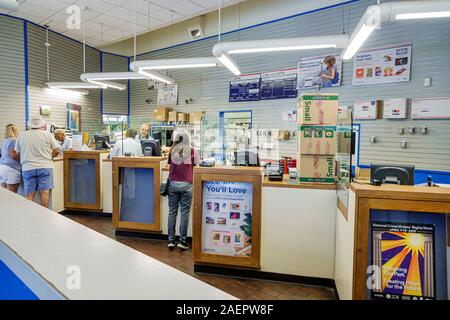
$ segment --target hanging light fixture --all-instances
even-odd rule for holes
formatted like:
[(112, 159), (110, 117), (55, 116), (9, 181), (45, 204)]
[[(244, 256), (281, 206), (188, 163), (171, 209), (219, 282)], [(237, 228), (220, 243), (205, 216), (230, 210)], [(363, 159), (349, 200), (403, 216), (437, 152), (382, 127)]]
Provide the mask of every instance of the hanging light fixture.
[[(133, 80), (152, 79), (164, 82), (169, 84), (174, 82), (174, 80), (161, 74), (154, 72), (137, 72), (140, 71), (130, 66), (131, 72), (113, 72), (91, 73), (83, 73), (80, 77), (81, 80), (87, 82), (98, 85), (104, 85), (104, 86), (120, 90), (126, 90), (127, 86), (119, 83), (111, 82), (114, 80)], [(137, 59), (137, 31), (136, 26), (137, 4), (136, 0), (134, 2), (135, 7), (134, 22), (133, 26), (134, 38), (134, 64)], [(150, 12), (148, 8), (148, 19), (150, 20)], [(103, 38), (103, 30), (102, 32), (102, 40)], [(149, 23), (149, 29), (150, 27), (150, 22)]]
[(350, 43), (345, 49), (342, 54), (343, 59), (346, 60), (353, 58), (353, 57), (377, 27), (381, 26), (382, 23), (391, 22), (398, 20), (411, 20), (418, 19), (441, 18), (450, 17), (450, 1), (442, 0), (430, 0), (428, 1), (403, 1), (382, 3), (377, 5), (369, 6), (354, 31), (350, 39)]
[(315, 49), (338, 48), (344, 48), (348, 43), (349, 39), (347, 35), (339, 35), (322, 36), (308, 37), (293, 38), (279, 39), (259, 40), (247, 41), (222, 42), (213, 46), (213, 55), (235, 75), (240, 75), (241, 73), (238, 66), (230, 56), (234, 54), (245, 54), (264, 53), (290, 51), (311, 50)]

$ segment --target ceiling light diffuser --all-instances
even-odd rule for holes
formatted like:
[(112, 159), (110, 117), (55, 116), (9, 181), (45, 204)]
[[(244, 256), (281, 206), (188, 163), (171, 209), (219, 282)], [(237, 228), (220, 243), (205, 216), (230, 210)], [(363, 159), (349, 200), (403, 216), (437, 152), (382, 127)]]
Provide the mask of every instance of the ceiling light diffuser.
[(219, 63), (216, 58), (212, 57), (202, 57), (198, 58), (189, 58), (171, 59), (149, 60), (144, 60), (132, 62), (129, 68), (134, 71), (144, 70), (157, 70), (180, 69), (195, 68), (218, 67)]
[(443, 18), (450, 17), (450, 11), (440, 11), (435, 12), (427, 12), (407, 13), (397, 14), (395, 17), (396, 20), (401, 20), (420, 19), (439, 18)]

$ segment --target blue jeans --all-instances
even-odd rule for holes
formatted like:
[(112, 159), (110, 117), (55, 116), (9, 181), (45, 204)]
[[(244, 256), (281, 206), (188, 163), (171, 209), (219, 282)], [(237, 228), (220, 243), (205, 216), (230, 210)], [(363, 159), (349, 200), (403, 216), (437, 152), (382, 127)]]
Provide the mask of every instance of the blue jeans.
[(192, 201), (192, 184), (185, 182), (176, 182), (170, 181), (168, 199), (169, 206), (168, 227), (168, 235), (169, 241), (175, 241), (175, 233), (176, 223), (178, 212), (179, 206), (181, 210), (180, 232), (180, 237), (182, 242), (186, 242), (187, 238), (187, 233), (189, 221), (189, 215), (191, 207)]

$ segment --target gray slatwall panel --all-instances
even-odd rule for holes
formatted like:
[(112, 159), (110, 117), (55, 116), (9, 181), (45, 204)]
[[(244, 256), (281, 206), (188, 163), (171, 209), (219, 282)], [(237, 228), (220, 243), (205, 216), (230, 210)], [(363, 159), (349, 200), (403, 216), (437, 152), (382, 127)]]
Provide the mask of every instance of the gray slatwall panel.
[(10, 123), (16, 123), (22, 131), (25, 127), (25, 84), (24, 61), (24, 52), (23, 25), (22, 21), (2, 16), (0, 16), (0, 108), (0, 144), (3, 140), (5, 126)]
[[(417, 22), (400, 22), (384, 25), (381, 30), (375, 32), (363, 48), (373, 48), (412, 42), (413, 46), (413, 65), (411, 82), (367, 87), (352, 87), (352, 62), (345, 62), (342, 77), (342, 87), (327, 90), (340, 93), (340, 103), (352, 105), (355, 101), (371, 99), (383, 99), (397, 97), (435, 97), (450, 96), (447, 77), (450, 72), (450, 65), (446, 63), (450, 46), (450, 31), (448, 19)], [(379, 120), (362, 123), (361, 134), (361, 163), (381, 162), (394, 163), (413, 163), (419, 168), (434, 170), (450, 171), (450, 144), (446, 143), (450, 121), (396, 121)], [(167, 74), (176, 79), (179, 85), (179, 105), (173, 109), (186, 112), (195, 111), (205, 111), (208, 123), (218, 122), (219, 111), (247, 109), (252, 109), (254, 126), (258, 128), (280, 128), (294, 130), (296, 125), (289, 124), (285, 125), (281, 122), (282, 112), (297, 108), (295, 99), (241, 103), (228, 103), (228, 82), (231, 74), (225, 69), (194, 70), (172, 71)], [(377, 3), (372, 0), (364, 0), (341, 8), (335, 8), (265, 25), (224, 36), (222, 41), (231, 41), (334, 34), (354, 29), (368, 5)], [(236, 58), (244, 73), (262, 72), (295, 66), (300, 58), (333, 53), (322, 49), (307, 52), (279, 53), (260, 55), (241, 55)], [(156, 92), (148, 90), (145, 81), (132, 82), (131, 93), (131, 104), (132, 126), (138, 126), (140, 122), (153, 120), (152, 113), (155, 107)], [(152, 53), (139, 56), (139, 60), (183, 57), (210, 56), (212, 47), (218, 39), (209, 39), (204, 41), (161, 50)], [(430, 135), (400, 136), (396, 133), (397, 126), (408, 127), (412, 125), (430, 127)], [(296, 156), (297, 143), (295, 138), (279, 144), (281, 155)], [(423, 88), (423, 77), (433, 77), (433, 87)], [(398, 146), (402, 140), (408, 141), (410, 147), (404, 151)], [(368, 142), (370, 135), (377, 135), (379, 143), (373, 145)], [(194, 104), (185, 105), (184, 99), (194, 98)], [(145, 99), (151, 99), (153, 103), (147, 104)]]
[[(103, 113), (115, 114), (128, 115), (128, 89), (125, 91), (121, 91), (113, 89), (108, 89), (103, 91)], [(103, 53), (103, 72), (124, 72), (128, 71), (128, 58)], [(115, 81), (123, 83), (127, 85), (127, 81)]]
[[(78, 104), (82, 106), (81, 120), (82, 130), (86, 130), (92, 134), (101, 129), (100, 100), (100, 90), (90, 90), (89, 95), (76, 97), (57, 94), (53, 91), (45, 88), (45, 84), (47, 80), (46, 48), (44, 44), (46, 40), (46, 34), (45, 29), (30, 24), (28, 31), (29, 61), (29, 71), (30, 83), (29, 87), (30, 107), (30, 115), (39, 113), (39, 106), (44, 105), (51, 106), (52, 114), (46, 120), (64, 128), (66, 124), (66, 103)], [(50, 31), (49, 36), (49, 41), (51, 45), (49, 51), (50, 73), (50, 81), (80, 81), (80, 74), (83, 73), (83, 46), (79, 43), (73, 41)], [(93, 49), (86, 47), (86, 72), (100, 72), (100, 53)]]

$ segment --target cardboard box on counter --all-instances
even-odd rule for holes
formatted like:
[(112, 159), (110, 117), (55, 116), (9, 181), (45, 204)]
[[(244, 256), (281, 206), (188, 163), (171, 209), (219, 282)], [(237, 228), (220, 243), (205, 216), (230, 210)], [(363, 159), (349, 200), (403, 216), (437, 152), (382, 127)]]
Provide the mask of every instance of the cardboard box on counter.
[(154, 109), (154, 120), (156, 121), (167, 122), (169, 117), (169, 112), (173, 109), (169, 108), (156, 108), (158, 109)]
[(179, 122), (188, 122), (189, 118), (189, 114), (181, 112), (179, 112), (177, 116), (178, 123)]
[(298, 177), (298, 181), (301, 183), (324, 183), (331, 184), (335, 182), (336, 169), (334, 156), (314, 155), (300, 155), (297, 163)]
[(189, 123), (194, 124), (198, 123), (202, 123), (203, 122), (204, 112), (191, 112), (189, 115)]
[(299, 125), (334, 125), (337, 123), (339, 103), (339, 98), (338, 94), (303, 94), (298, 99), (298, 104), (297, 117)]
[(337, 150), (337, 143), (336, 126), (306, 126), (302, 125), (304, 126), (299, 126), (299, 143), (298, 152), (303, 155), (309, 154), (312, 155), (335, 155)]
[(176, 111), (170, 111), (168, 117), (168, 121), (171, 122), (177, 122), (178, 120), (178, 112)]

